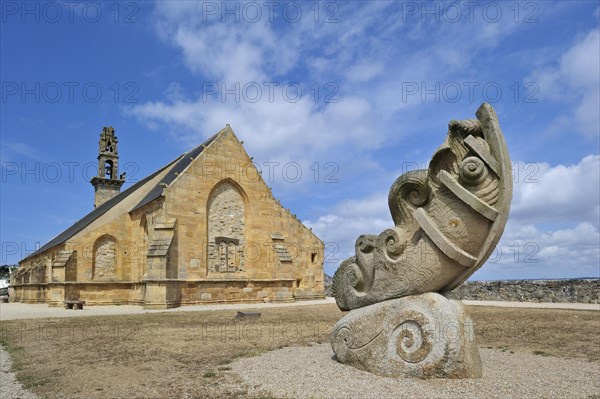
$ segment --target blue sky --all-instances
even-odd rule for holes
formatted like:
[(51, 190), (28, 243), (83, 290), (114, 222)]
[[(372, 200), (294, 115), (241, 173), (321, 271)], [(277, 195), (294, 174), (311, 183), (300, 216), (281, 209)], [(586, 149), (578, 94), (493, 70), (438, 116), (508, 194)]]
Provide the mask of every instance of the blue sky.
[(230, 123), (279, 199), (326, 242), (326, 272), (332, 274), (341, 260), (352, 254), (356, 237), (363, 233), (376, 234), (393, 224), (387, 206), (387, 193), (392, 182), (404, 171), (426, 166), (434, 150), (443, 142), (449, 120), (471, 118), (482, 101), (489, 101), (497, 110), (513, 161), (515, 191), (510, 218), (499, 248), (472, 279), (600, 277), (599, 5), (598, 1), (529, 2), (192, 2), (21, 2), (1, 1), (1, 221), (2, 263), (15, 263), (93, 209), (93, 189), (88, 180), (94, 175), (98, 137), (102, 126), (114, 125), (120, 140), (120, 167), (129, 174), (125, 188), (194, 146)]

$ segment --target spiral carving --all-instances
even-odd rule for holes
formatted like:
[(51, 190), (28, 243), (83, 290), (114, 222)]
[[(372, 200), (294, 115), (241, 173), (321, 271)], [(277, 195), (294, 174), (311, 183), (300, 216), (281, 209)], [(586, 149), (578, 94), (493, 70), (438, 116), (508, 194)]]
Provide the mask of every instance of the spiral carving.
[(418, 363), (424, 360), (432, 350), (432, 343), (428, 334), (424, 333), (422, 326), (416, 320), (406, 320), (396, 328), (397, 332), (398, 333), (393, 335), (396, 336), (396, 352), (401, 359), (409, 363)]
[(374, 242), (375, 235), (362, 235), (357, 238), (355, 245), (356, 250), (365, 253), (371, 252), (374, 248), (375, 243)]
[(363, 288), (364, 284), (362, 273), (359, 267), (355, 264), (349, 264), (346, 268), (346, 275), (348, 279), (350, 286), (360, 291)]
[(354, 348), (353, 347), (354, 341), (354, 334), (352, 333), (352, 329), (346, 324), (337, 329), (336, 338), (339, 342), (343, 342), (346, 347), (350, 349)]
[(414, 207), (421, 207), (426, 205), (430, 201), (431, 191), (427, 183), (428, 170), (415, 170), (403, 174), (394, 182), (389, 192), (388, 201), (389, 206), (395, 225), (398, 226), (411, 221)]
[(459, 172), (460, 174), (460, 182), (465, 185), (472, 186), (478, 185), (485, 180), (488, 175), (487, 167), (481, 159), (477, 157), (473, 156), (469, 156), (462, 161)]
[(400, 191), (403, 199), (404, 199), (414, 206), (419, 207), (424, 205), (428, 202), (430, 191), (427, 185), (422, 183), (419, 179), (414, 181), (410, 181), (405, 184)]
[(351, 350), (363, 348), (370, 344), (382, 334), (382, 330), (380, 330), (370, 336), (367, 335), (368, 339), (364, 342), (357, 341), (357, 335), (352, 328), (348, 323), (344, 323), (335, 330), (334, 335), (334, 341), (341, 343), (348, 349), (352, 349)]
[(392, 260), (396, 260), (400, 257), (407, 247), (407, 243), (401, 240), (396, 230), (392, 229), (387, 229), (380, 235), (379, 240), (380, 244), (379, 247), (383, 248), (384, 253), (387, 257)]

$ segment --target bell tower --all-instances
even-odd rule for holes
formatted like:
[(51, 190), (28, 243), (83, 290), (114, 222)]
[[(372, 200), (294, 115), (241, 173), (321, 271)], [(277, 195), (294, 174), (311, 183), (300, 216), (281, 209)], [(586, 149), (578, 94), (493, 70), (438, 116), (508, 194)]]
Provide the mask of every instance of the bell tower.
[(118, 139), (115, 133), (115, 129), (112, 127), (104, 127), (100, 136), (99, 144), (98, 167), (98, 172), (97, 176), (93, 177), (90, 182), (94, 186), (95, 192), (94, 208), (95, 208), (117, 195), (120, 191), (121, 187), (125, 181), (125, 172), (118, 176)]

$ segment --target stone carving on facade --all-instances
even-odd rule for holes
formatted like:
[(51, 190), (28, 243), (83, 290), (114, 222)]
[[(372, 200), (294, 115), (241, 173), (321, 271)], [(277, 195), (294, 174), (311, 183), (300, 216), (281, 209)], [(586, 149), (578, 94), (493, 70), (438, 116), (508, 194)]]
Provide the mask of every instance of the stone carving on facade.
[(94, 245), (94, 253), (93, 266), (92, 279), (97, 281), (100, 280), (113, 280), (117, 279), (117, 272), (116, 267), (118, 263), (118, 244), (116, 239), (112, 236), (107, 234), (99, 238)]
[(215, 188), (210, 196), (208, 204), (208, 238), (209, 272), (224, 273), (239, 272), (244, 270), (245, 256), (244, 252), (245, 242), (245, 207), (244, 200), (239, 188), (232, 182), (226, 180)]
[[(512, 194), (512, 175), (509, 155), (495, 112), (489, 104), (483, 104), (476, 113), (477, 119), (450, 122), (446, 139), (434, 154), (427, 169), (407, 172), (394, 181), (389, 193), (388, 203), (395, 226), (377, 235), (361, 235), (355, 243), (356, 255), (342, 262), (334, 276), (332, 288), (338, 308), (351, 311), (334, 327), (332, 344), (338, 360), (378, 374), (426, 377), (478, 377), (481, 373), (479, 357), (474, 341), (464, 337), (473, 333), (460, 302), (449, 300), (438, 294), (454, 289), (483, 265), (499, 241), (507, 221)], [(427, 332), (435, 330), (442, 342), (444, 357), (434, 356)], [(445, 322), (456, 325), (457, 337), (439, 336)], [(369, 330), (379, 328), (377, 339), (368, 337), (374, 333)], [(419, 311), (411, 310), (418, 304)]]

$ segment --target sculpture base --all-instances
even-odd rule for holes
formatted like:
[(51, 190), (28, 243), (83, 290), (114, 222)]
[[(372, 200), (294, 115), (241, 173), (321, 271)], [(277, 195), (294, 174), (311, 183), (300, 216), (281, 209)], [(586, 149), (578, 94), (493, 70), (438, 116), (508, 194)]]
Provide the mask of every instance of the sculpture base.
[(433, 293), (424, 294), (399, 298), (352, 310), (336, 323), (333, 330), (331, 344), (339, 362), (382, 376), (428, 378), (478, 378), (482, 376), (481, 362), (474, 335), (472, 322), (460, 301), (449, 300), (439, 294)]

